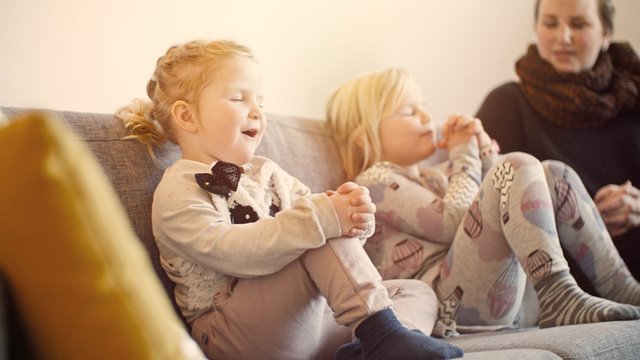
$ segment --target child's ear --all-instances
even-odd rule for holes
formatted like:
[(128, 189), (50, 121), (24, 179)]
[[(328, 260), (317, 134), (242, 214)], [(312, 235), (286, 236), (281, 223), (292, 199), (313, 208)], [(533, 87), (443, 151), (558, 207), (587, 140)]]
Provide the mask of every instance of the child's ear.
[(172, 105), (171, 110), (171, 114), (174, 121), (177, 127), (187, 132), (193, 133), (197, 132), (198, 128), (196, 119), (191, 107), (188, 103), (182, 100), (178, 100)]

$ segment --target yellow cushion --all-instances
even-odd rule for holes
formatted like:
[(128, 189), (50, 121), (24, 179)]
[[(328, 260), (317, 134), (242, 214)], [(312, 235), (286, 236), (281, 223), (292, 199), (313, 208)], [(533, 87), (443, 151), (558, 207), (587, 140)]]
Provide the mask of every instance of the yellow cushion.
[(0, 127), (0, 271), (15, 298), (21, 318), (29, 334), (29, 341), (40, 359), (167, 359), (204, 358), (183, 327), (153, 270), (147, 254), (135, 235), (111, 185), (83, 142), (64, 126), (62, 121), (43, 114), (30, 114)]

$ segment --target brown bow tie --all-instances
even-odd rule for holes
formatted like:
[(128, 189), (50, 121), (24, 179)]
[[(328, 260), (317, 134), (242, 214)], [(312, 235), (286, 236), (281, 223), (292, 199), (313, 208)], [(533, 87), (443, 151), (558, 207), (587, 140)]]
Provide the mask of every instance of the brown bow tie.
[(234, 164), (218, 161), (212, 168), (210, 173), (196, 173), (195, 176), (196, 181), (199, 185), (201, 187), (209, 192), (223, 196), (228, 199), (231, 195), (231, 191), (236, 191), (239, 183), (240, 177), (243, 172), (242, 168)]

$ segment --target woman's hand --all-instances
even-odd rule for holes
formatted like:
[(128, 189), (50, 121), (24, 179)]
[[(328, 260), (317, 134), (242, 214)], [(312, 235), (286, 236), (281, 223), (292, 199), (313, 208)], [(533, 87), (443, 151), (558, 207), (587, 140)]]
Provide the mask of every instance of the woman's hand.
[(595, 194), (594, 201), (601, 215), (608, 230), (612, 237), (617, 237), (640, 225), (640, 190), (632, 185), (630, 180), (621, 185), (610, 184), (603, 187)]

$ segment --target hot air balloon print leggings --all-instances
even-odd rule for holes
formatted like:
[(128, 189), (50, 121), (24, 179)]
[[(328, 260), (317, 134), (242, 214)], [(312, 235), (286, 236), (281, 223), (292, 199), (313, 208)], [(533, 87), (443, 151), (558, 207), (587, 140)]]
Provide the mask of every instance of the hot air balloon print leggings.
[(525, 153), (505, 154), (495, 163), (483, 179), (478, 192), (462, 221), (449, 250), (442, 263), (434, 285), (441, 303), (439, 316), (445, 323), (452, 320), (459, 325), (512, 325), (516, 323), (524, 292), (527, 278), (535, 284), (548, 275), (569, 269), (561, 248), (560, 242), (592, 281), (606, 282), (606, 278), (616, 275), (607, 273), (612, 262), (622, 262), (594, 204), (576, 173), (564, 163), (553, 161), (540, 162)]

